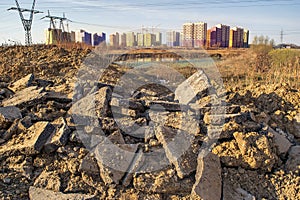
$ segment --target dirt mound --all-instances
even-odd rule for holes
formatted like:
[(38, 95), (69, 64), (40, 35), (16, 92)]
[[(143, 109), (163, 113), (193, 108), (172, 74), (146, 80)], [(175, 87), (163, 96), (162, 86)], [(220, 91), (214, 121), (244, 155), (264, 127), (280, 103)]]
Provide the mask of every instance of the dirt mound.
[[(87, 56), (88, 51), (78, 49), (68, 50), (56, 47), (36, 46), (32, 47), (2, 47), (1, 51), (0, 120), (0, 199), (40, 199), (45, 197), (59, 199), (300, 199), (300, 142), (300, 113), (299, 102), (300, 92), (285, 84), (275, 85), (254, 85), (247, 88), (230, 88), (218, 95), (204, 73), (198, 71), (172, 90), (154, 83), (138, 87), (128, 95), (123, 89), (137, 82), (146, 82), (153, 79), (153, 69), (148, 76), (127, 82), (122, 87), (116, 86), (120, 78), (126, 74), (133, 78), (131, 68), (115, 63), (106, 69), (99, 80), (77, 81), (73, 76), (94, 76), (94, 70), (82, 71), (77, 73), (83, 58)], [(189, 96), (187, 82), (195, 93), (194, 97)]]

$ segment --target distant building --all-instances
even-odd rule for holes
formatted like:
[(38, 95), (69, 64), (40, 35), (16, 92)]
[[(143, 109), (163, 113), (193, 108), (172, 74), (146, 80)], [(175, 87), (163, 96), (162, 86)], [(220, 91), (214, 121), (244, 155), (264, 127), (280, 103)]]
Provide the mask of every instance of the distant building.
[(119, 44), (121, 48), (122, 48), (126, 47), (127, 43), (126, 38), (127, 37), (125, 33), (124, 33), (120, 35), (120, 40), (119, 41), (120, 43)]
[(187, 47), (194, 47), (194, 24), (192, 23), (187, 23), (183, 24), (183, 42), (182, 46)]
[(206, 43), (207, 31), (207, 23), (201, 22), (196, 22), (198, 23), (194, 23), (194, 31), (193, 35), (195, 36), (193, 36), (194, 42), (194, 47), (197, 48), (204, 47)]
[(109, 36), (110, 46), (114, 48), (118, 48), (120, 44), (119, 39), (119, 33), (114, 33), (116, 34), (112, 34)]
[(210, 46), (213, 47), (221, 47), (222, 41), (222, 29), (217, 27), (213, 27), (212, 29), (211, 27), (210, 33), (211, 31)]
[(132, 47), (136, 46), (136, 37), (134, 33), (135, 32), (128, 32), (130, 33), (126, 33), (126, 46), (128, 47)]
[(97, 46), (106, 41), (106, 34), (102, 32), (101, 35), (96, 34), (98, 33), (93, 34), (93, 46)]
[(55, 44), (71, 42), (71, 33), (67, 32), (62, 32), (62, 30), (60, 29), (50, 29), (50, 28), (45, 31), (46, 40), (46, 44), (49, 45), (55, 45)]
[(166, 35), (166, 43), (168, 47), (173, 47), (180, 46), (180, 33), (175, 31), (169, 31), (171, 32), (167, 32)]
[(212, 47), (211, 46), (211, 29), (207, 30), (207, 35), (206, 44), (206, 48)]
[(144, 34), (142, 33), (138, 33), (137, 36), (137, 46), (142, 47), (144, 46)]
[(144, 46), (147, 47), (155, 46), (156, 38), (155, 34), (150, 33), (146, 33), (145, 35), (144, 33)]
[(244, 42), (244, 46), (242, 47), (247, 48), (249, 48), (249, 30), (245, 29), (244, 32), (244, 39), (243, 37)]
[(155, 32), (155, 46), (161, 46), (162, 44), (162, 33), (161, 32), (157, 32), (156, 34)]
[(230, 38), (229, 47), (234, 48), (243, 48), (244, 46), (244, 29), (237, 27), (235, 27), (230, 30)]
[(79, 30), (81, 31), (77, 31), (76, 34), (76, 42), (88, 44), (86, 45), (92, 45), (92, 34), (87, 32), (83, 30)]
[(220, 29), (221, 29), (221, 43), (220, 47), (227, 48), (229, 47), (230, 30), (230, 26), (225, 25), (221, 24), (216, 25), (216, 27)]

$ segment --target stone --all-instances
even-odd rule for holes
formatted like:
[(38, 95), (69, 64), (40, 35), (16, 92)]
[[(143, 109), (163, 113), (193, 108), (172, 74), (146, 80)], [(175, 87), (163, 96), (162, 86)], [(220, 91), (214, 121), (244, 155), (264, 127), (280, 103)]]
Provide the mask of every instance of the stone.
[(286, 154), (289, 150), (292, 145), (292, 143), (283, 135), (282, 135), (271, 128), (269, 126), (268, 131), (268, 132), (272, 134), (273, 136), (274, 144), (277, 149), (279, 155), (281, 155), (285, 156)]
[(200, 199), (219, 200), (221, 199), (222, 189), (222, 181), (221, 172), (222, 170), (220, 160), (218, 156), (210, 152), (205, 153), (200, 153), (198, 157), (198, 163), (197, 170), (195, 178), (196, 178), (195, 184), (194, 184), (192, 189), (192, 193), (191, 193), (193, 196), (200, 197)]
[(57, 121), (61, 122), (58, 125), (58, 126), (51, 136), (49, 138), (44, 146), (44, 149), (46, 153), (51, 153), (55, 151), (60, 147), (66, 145), (67, 142), (69, 138), (71, 131), (67, 124), (66, 120), (63, 118), (61, 118)]
[(7, 141), (7, 140), (11, 139), (13, 135), (18, 134), (16, 133), (20, 130), (18, 128), (19, 120), (18, 118), (17, 120), (15, 120), (8, 130), (3, 134), (3, 139)]
[(155, 134), (159, 142), (163, 145), (166, 155), (170, 162), (175, 166), (177, 173), (178, 177), (183, 178), (188, 176), (196, 170), (197, 165), (195, 161), (197, 158), (200, 147), (194, 135), (193, 135), (181, 130), (177, 130), (166, 127), (161, 126), (156, 128)]
[(170, 194), (174, 194), (178, 195), (180, 194), (184, 194), (186, 195), (191, 193), (191, 189), (195, 180), (194, 180), (193, 176), (192, 178), (188, 178), (180, 179), (176, 176), (176, 171), (173, 169), (168, 168), (170, 169), (163, 169), (159, 171), (150, 173), (140, 174), (135, 177), (133, 183), (135, 189), (141, 191), (145, 193), (158, 193), (170, 195)]
[(178, 100), (180, 104), (188, 104), (194, 100), (197, 96), (199, 94), (203, 92), (211, 87), (209, 80), (205, 73), (201, 70), (199, 70), (195, 73), (185, 81), (178, 86), (175, 91), (175, 100)]
[(288, 159), (285, 165), (286, 172), (287, 171), (300, 171), (300, 146), (298, 145), (299, 146), (295, 146), (291, 147), (291, 148), (288, 155)]
[(81, 172), (86, 172), (91, 174), (95, 174), (99, 173), (99, 167), (98, 167), (96, 159), (90, 155), (86, 155), (88, 156), (84, 157), (80, 163), (79, 170)]
[(9, 89), (13, 91), (14, 92), (21, 90), (30, 86), (31, 86), (34, 79), (34, 75), (32, 74), (30, 74), (17, 81), (13, 83), (9, 86)]
[(29, 196), (30, 200), (45, 200), (43, 199), (52, 200), (71, 200), (69, 199), (76, 200), (82, 200), (82, 199), (86, 200), (93, 199), (94, 197), (94, 195), (81, 194), (70, 194), (72, 193), (65, 194), (60, 192), (56, 192), (49, 190), (39, 188), (30, 186), (32, 187), (29, 188)]
[(131, 166), (133, 160), (136, 155), (137, 147), (138, 149), (138, 144), (124, 144), (118, 145), (114, 144), (106, 138), (105, 138), (103, 142), (98, 145), (97, 146), (93, 152), (94, 153), (97, 160), (100, 171), (100, 175), (103, 181), (107, 184), (115, 183), (118, 184), (121, 180), (127, 171)]
[(150, 107), (151, 109), (151, 110), (163, 112), (166, 111), (174, 112), (179, 111), (185, 111), (189, 108), (186, 105), (180, 104), (174, 102), (160, 101), (153, 101), (145, 100), (145, 106)]
[(51, 135), (55, 129), (55, 128), (51, 123), (47, 122), (37, 122), (32, 126), (28, 129), (27, 133), (19, 136), (18, 135), (17, 144), (16, 141), (12, 141), (7, 143), (3, 146), (0, 147), (0, 154), (9, 154), (14, 151), (18, 151), (27, 155), (31, 155), (38, 154), (42, 149), (47, 140)]
[(221, 125), (230, 121), (235, 121), (237, 123), (241, 123), (247, 120), (247, 118), (246, 114), (213, 114), (205, 113), (203, 121), (205, 122), (205, 124), (217, 125)]
[(8, 128), (11, 124), (12, 123), (17, 119), (21, 119), (22, 117), (22, 115), (20, 109), (16, 107), (12, 106), (7, 106), (9, 107), (0, 107), (0, 125), (1, 129), (4, 128), (4, 129)]
[(33, 106), (41, 103), (45, 101), (47, 93), (45, 91), (44, 93), (44, 88), (39, 88), (35, 86), (30, 86), (32, 87), (29, 87), (17, 92), (14, 96), (8, 99), (6, 99), (2, 102), (3, 106), (9, 106), (26, 107)]
[(103, 87), (99, 89), (99, 91), (95, 93), (95, 102), (96, 108), (95, 106), (96, 112), (98, 117), (104, 117), (108, 116), (109, 110), (109, 102), (111, 101), (112, 91), (110, 87)]
[(139, 112), (143, 112), (144, 110), (144, 106), (140, 103), (136, 101), (134, 101), (130, 99), (126, 100), (128, 99), (123, 99), (120, 97), (118, 97), (114, 96), (111, 100), (110, 105), (115, 107), (119, 107), (126, 108), (131, 110), (135, 110)]

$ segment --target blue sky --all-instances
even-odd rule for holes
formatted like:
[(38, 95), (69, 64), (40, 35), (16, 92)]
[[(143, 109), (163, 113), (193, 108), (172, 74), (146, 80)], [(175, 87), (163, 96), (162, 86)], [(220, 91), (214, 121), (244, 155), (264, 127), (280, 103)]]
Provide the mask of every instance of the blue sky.
[[(276, 43), (280, 43), (280, 31), (283, 29), (285, 43), (294, 43), (300, 45), (300, 27), (298, 23), (300, 16), (300, 0), (229, 0), (225, 1), (219, 0), (185, 0), (187, 1), (170, 0), (158, 1), (160, 0), (147, 1), (143, 0), (137, 1), (130, 0), (125, 2), (120, 0), (100, 1), (102, 0), (37, 0), (36, 9), (44, 12), (44, 14), (35, 15), (32, 30), (33, 42), (44, 42), (44, 31), (49, 25), (49, 21), (45, 20), (40, 20), (40, 18), (46, 15), (47, 10), (50, 10), (51, 14), (57, 16), (62, 16), (64, 12), (68, 18), (74, 22), (69, 22), (69, 30), (75, 30), (84, 29), (90, 32), (105, 32), (108, 34), (115, 32), (140, 31), (142, 26), (151, 28), (156, 27), (163, 32), (169, 30), (180, 30), (184, 22), (193, 22), (202, 21), (207, 22), (209, 27), (221, 23), (233, 26), (239, 26), (244, 27), (250, 30), (250, 41), (256, 35), (267, 35), (271, 38), (275, 39)], [(24, 43), (24, 31), (17, 11), (7, 11), (6, 9), (15, 5), (15, 0), (0, 1), (0, 15), (1, 21), (0, 44), (12, 40)], [(21, 7), (30, 8), (33, 0), (19, 0)]]

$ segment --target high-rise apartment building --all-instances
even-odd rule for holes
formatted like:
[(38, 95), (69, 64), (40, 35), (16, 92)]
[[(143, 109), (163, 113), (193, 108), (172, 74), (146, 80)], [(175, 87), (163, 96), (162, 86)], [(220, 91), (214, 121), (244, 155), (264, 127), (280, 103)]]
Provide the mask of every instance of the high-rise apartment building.
[(171, 32), (167, 32), (166, 35), (166, 43), (168, 47), (175, 47), (180, 45), (180, 33), (175, 31), (169, 31)]
[(155, 46), (161, 46), (162, 44), (162, 33), (161, 32), (157, 32), (156, 34), (155, 32)]
[(194, 24), (192, 23), (187, 23), (183, 24), (183, 42), (182, 46), (187, 47), (194, 47)]
[(210, 31), (211, 32), (210, 41), (211, 41), (210, 44), (211, 47), (221, 47), (222, 41), (222, 29), (215, 26), (216, 27), (212, 27)]
[(136, 37), (134, 32), (128, 32), (130, 33), (126, 33), (126, 46), (128, 47), (132, 47), (136, 46)]
[(221, 29), (221, 43), (220, 47), (227, 48), (229, 47), (230, 30), (230, 26), (221, 24), (216, 25), (216, 27), (220, 29)]
[(102, 32), (101, 35), (96, 34), (98, 33), (93, 34), (93, 46), (97, 46), (102, 43), (106, 41), (106, 34)]
[(116, 34), (111, 34), (110, 37), (110, 46), (114, 48), (118, 48), (120, 43), (119, 40), (120, 37), (118, 32), (114, 33)]
[(207, 48), (211, 47), (211, 29), (208, 29), (207, 32), (206, 47)]
[(234, 48), (243, 48), (244, 46), (244, 29), (237, 27), (235, 27), (230, 30), (230, 36), (229, 47)]
[(194, 23), (194, 29), (193, 27), (194, 33), (193, 31), (194, 47), (197, 48), (204, 47), (206, 43), (207, 31), (207, 23), (201, 22), (196, 22), (198, 23)]
[(126, 47), (127, 42), (126, 41), (126, 34), (124, 33), (120, 35), (119, 46), (122, 48)]
[(244, 39), (243, 37), (244, 41), (244, 46), (242, 47), (247, 48), (249, 48), (249, 30), (245, 29), (244, 32)]
[(148, 33), (144, 34), (144, 46), (147, 47), (155, 46), (156, 40), (156, 35), (151, 33)]
[(86, 45), (92, 45), (92, 34), (87, 32), (83, 30), (80, 30), (75, 33), (76, 37), (76, 42), (88, 44)]
[(137, 33), (137, 46), (142, 47), (144, 46), (144, 34), (142, 33)]

